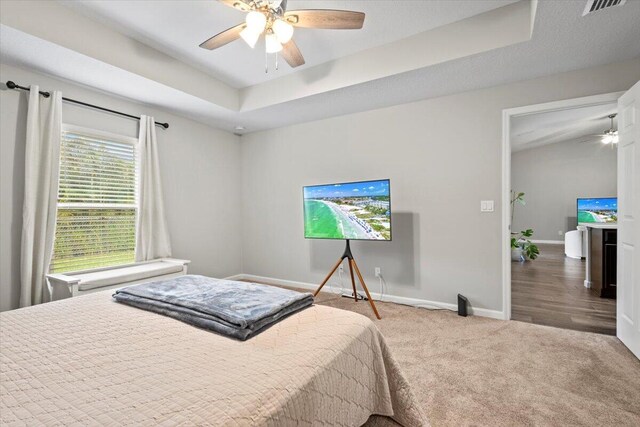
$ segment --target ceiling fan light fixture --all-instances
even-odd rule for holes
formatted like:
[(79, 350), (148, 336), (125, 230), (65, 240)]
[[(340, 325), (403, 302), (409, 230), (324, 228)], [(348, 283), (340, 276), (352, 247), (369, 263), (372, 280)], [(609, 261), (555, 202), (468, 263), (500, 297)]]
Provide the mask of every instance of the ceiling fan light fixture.
[(281, 51), (283, 47), (274, 33), (270, 33), (265, 36), (266, 46), (266, 52), (269, 53), (276, 53)]
[(267, 18), (263, 13), (256, 11), (252, 11), (247, 14), (246, 19), (247, 28), (252, 32), (259, 34), (263, 32), (266, 26), (267, 22)]
[(611, 120), (611, 124), (610, 129), (604, 131), (604, 133), (601, 142), (604, 144), (617, 144), (619, 140), (618, 131), (614, 129), (614, 125), (613, 120), (616, 116), (616, 114), (612, 114), (607, 117)]
[(272, 29), (276, 36), (278, 40), (281, 44), (285, 44), (289, 42), (293, 36), (294, 30), (293, 26), (281, 19), (276, 19), (272, 25)]
[[(229, 28), (211, 37), (200, 44), (201, 48), (211, 50), (217, 49), (241, 37), (253, 49), (263, 34), (266, 40), (265, 53), (265, 71), (268, 72), (269, 53), (276, 53), (281, 52), (282, 59), (288, 63), (290, 67), (295, 68), (305, 64), (305, 60), (297, 45), (292, 37), (296, 27), (320, 29), (362, 29), (366, 13), (349, 10), (315, 9), (288, 10), (288, 0), (218, 0), (224, 5), (248, 12), (244, 22)], [(275, 69), (278, 69), (278, 55), (275, 55)]]
[(619, 140), (618, 132), (617, 131), (613, 131), (613, 132), (608, 131), (602, 138), (601, 141), (604, 144), (617, 144)]
[(252, 31), (249, 27), (244, 28), (240, 33), (240, 37), (252, 48), (254, 48), (261, 34), (261, 32), (256, 32)]

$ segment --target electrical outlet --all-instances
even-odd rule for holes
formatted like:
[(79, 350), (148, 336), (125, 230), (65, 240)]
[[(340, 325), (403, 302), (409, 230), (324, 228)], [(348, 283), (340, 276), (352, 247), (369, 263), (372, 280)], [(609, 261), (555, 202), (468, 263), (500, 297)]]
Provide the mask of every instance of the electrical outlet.
[(561, 236), (564, 234), (562, 230), (558, 230), (558, 235)]
[(375, 270), (375, 277), (380, 277), (381, 273), (381, 271), (380, 267), (376, 267)]

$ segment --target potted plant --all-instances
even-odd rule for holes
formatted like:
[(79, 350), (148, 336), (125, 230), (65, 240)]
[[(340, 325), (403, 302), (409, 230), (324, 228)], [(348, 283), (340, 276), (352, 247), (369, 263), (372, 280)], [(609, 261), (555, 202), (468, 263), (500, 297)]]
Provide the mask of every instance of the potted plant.
[[(527, 259), (533, 260), (537, 258), (539, 254), (539, 249), (530, 239), (534, 233), (532, 229), (527, 229), (519, 232), (511, 232), (511, 257), (512, 261), (524, 261)], [(517, 193), (512, 191), (511, 202), (511, 225), (513, 222), (515, 204), (518, 203), (524, 206), (526, 203), (524, 197), (525, 193), (521, 192)]]
[(523, 261), (527, 259), (536, 259), (539, 254), (539, 250), (537, 246), (528, 239), (533, 235), (533, 229), (528, 229), (516, 233), (512, 232), (511, 240), (512, 260), (519, 261)]

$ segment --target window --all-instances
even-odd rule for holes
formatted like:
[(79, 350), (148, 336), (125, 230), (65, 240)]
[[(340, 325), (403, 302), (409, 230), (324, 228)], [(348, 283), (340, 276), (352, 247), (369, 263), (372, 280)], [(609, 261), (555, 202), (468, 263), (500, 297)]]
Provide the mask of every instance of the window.
[(134, 262), (138, 205), (138, 177), (137, 142), (135, 138), (126, 137), (64, 125), (62, 130), (56, 230), (51, 268), (51, 272), (66, 272), (118, 265)]

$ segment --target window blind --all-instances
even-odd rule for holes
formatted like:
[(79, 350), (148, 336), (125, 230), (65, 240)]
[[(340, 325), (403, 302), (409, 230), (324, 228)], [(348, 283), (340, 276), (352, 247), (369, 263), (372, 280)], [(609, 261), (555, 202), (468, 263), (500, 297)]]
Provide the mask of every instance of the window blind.
[(104, 267), (133, 262), (135, 254), (135, 239), (138, 198), (137, 156), (135, 143), (115, 138), (99, 137), (73, 131), (63, 131), (61, 142), (60, 173), (56, 230), (51, 268), (53, 272), (75, 271), (99, 267)]

